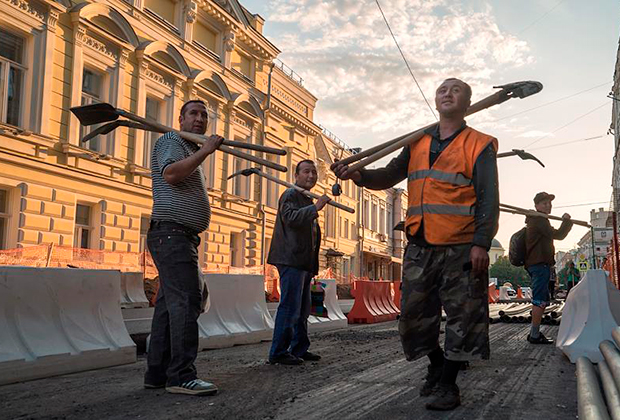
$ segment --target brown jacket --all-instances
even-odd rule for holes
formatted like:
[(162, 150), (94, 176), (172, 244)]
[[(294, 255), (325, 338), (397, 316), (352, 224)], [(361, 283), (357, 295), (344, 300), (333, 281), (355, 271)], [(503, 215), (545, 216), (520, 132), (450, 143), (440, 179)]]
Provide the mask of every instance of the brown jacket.
[(548, 219), (541, 217), (526, 217), (526, 251), (525, 266), (526, 268), (533, 265), (542, 263), (551, 265), (555, 264), (554, 256), (555, 254), (555, 249), (553, 244), (553, 240), (562, 240), (567, 236), (572, 227), (573, 223), (567, 220), (563, 221), (559, 229), (554, 229), (551, 225)]

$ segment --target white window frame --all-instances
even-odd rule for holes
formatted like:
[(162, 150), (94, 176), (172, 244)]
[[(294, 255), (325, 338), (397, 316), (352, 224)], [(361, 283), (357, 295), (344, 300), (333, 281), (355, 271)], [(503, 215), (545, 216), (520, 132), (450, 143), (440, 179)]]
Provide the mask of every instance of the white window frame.
[[(74, 248), (79, 249), (96, 249), (94, 246), (94, 238), (93, 238), (95, 229), (93, 225), (94, 219), (94, 207), (88, 203), (77, 202), (76, 207), (76, 212), (74, 234)], [(89, 208), (89, 225), (83, 225), (78, 223), (77, 218), (77, 206), (83, 206)], [(81, 242), (82, 234), (85, 230), (89, 232), (88, 242), (88, 246), (85, 248), (81, 246)]]
[(181, 19), (183, 14), (181, 8), (184, 2), (177, 0), (172, 0), (173, 3), (175, 3), (174, 9), (174, 13), (173, 22), (171, 22), (151, 9), (146, 6), (146, 0), (141, 0), (143, 11), (152, 17), (156, 20), (162, 23), (168, 29), (180, 35), (181, 31), (180, 30), (182, 24)]
[[(80, 101), (81, 105), (89, 105), (97, 103), (108, 102), (108, 98), (106, 94), (109, 93), (109, 77), (107, 73), (103, 72), (98, 69), (94, 69), (89, 66), (83, 66), (82, 73), (82, 80), (84, 79), (84, 75), (87, 71), (100, 78), (99, 97), (94, 96), (93, 92), (85, 92), (83, 82), (82, 84), (81, 97)], [(83, 147), (95, 152), (104, 154), (113, 155), (114, 140), (112, 133), (104, 136), (97, 136), (96, 138), (92, 139), (86, 144), (82, 144)], [(95, 125), (87, 126), (80, 125), (79, 132), (80, 141), (87, 134), (99, 127), (99, 124)], [(97, 147), (93, 147), (93, 144), (97, 144)]]
[(0, 217), (4, 222), (3, 230), (3, 235), (0, 239), (0, 249), (8, 249), (9, 239), (10, 235), (11, 209), (11, 193), (10, 189), (0, 187), (0, 191), (4, 191), (5, 195), (5, 212), (0, 211)]
[(192, 32), (192, 44), (209, 55), (213, 55), (221, 62), (223, 55), (223, 35), (225, 28), (222, 27), (216, 24), (209, 19), (207, 14), (201, 9), (198, 9), (197, 21), (196, 21), (210, 29), (216, 34), (216, 51), (212, 51), (206, 46), (195, 40)]
[[(19, 63), (4, 57), (0, 56), (0, 121), (7, 124), (8, 110), (8, 89), (10, 69), (15, 68), (22, 72), (20, 84), (20, 97), (18, 100), (18, 121), (14, 124), (10, 124), (19, 127), (23, 126), (24, 116), (24, 105), (26, 93), (25, 88), (28, 72), (28, 68), (27, 64)], [(28, 53), (28, 38), (19, 33), (9, 30), (3, 29), (1, 30), (8, 33), (23, 41), (22, 57), (22, 61), (27, 63)]]

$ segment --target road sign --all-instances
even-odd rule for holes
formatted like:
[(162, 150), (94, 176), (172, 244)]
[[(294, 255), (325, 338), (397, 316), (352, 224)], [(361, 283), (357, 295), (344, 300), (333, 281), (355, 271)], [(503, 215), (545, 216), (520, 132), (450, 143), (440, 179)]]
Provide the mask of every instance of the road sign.
[(582, 260), (578, 261), (577, 267), (580, 272), (584, 272), (588, 270), (589, 269), (589, 265), (588, 261), (580, 261)]

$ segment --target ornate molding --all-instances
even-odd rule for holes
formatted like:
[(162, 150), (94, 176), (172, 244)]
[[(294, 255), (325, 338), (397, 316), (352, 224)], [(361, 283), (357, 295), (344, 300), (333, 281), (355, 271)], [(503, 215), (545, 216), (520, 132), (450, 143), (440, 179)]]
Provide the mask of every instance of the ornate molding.
[(42, 22), (45, 22), (46, 20), (45, 12), (39, 8), (32, 5), (30, 1), (22, 0), (4, 0), (12, 5)]
[(83, 43), (87, 46), (98, 52), (102, 53), (115, 61), (119, 59), (118, 54), (111, 49), (108, 45), (88, 35), (84, 34), (83, 37)]
[(84, 38), (86, 33), (86, 29), (84, 26), (80, 25), (81, 26), (74, 27), (74, 42), (75, 46), (82, 47)]
[(231, 52), (235, 49), (236, 39), (236, 33), (232, 31), (228, 31), (223, 38), (224, 44), (226, 51)]
[(122, 49), (121, 52), (119, 59), (119, 65), (123, 70), (126, 66), (126, 64), (129, 57), (130, 51), (127, 49)]
[(148, 65), (149, 64), (144, 63), (143, 66), (143, 75), (148, 78), (156, 82), (169, 88), (169, 89), (173, 89), (173, 84), (160, 74), (152, 70)]
[(47, 29), (52, 32), (55, 32), (57, 23), (59, 18), (60, 14), (59, 12), (53, 9), (50, 9), (47, 16), (46, 25)]
[(194, 1), (190, 1), (189, 3), (185, 5), (184, 9), (186, 22), (192, 24), (194, 23), (197, 17), (197, 5)]

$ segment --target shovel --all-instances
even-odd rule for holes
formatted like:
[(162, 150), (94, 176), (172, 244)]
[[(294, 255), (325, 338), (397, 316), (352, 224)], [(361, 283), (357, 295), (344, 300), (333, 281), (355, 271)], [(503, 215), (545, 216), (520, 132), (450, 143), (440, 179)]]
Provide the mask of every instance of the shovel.
[[(205, 136), (193, 133), (175, 130), (171, 128), (153, 121), (146, 119), (132, 113), (114, 107), (108, 103), (99, 103), (95, 104), (70, 108), (72, 113), (76, 116), (82, 125), (86, 126), (108, 122), (115, 122), (121, 116), (138, 123), (144, 127), (150, 131), (161, 132), (174, 132), (184, 139), (202, 145), (205, 141)], [(275, 163), (234, 149), (228, 146), (235, 146), (270, 153), (281, 155), (286, 155), (286, 151), (258, 145), (253, 145), (237, 141), (224, 140), (219, 149), (223, 152), (263, 165), (282, 172), (287, 172), (287, 167)], [(107, 133), (124, 124), (115, 125), (106, 125), (98, 128), (95, 132), (101, 129), (98, 133), (92, 136), (86, 136), (88, 141), (96, 135)]]

